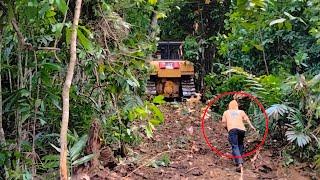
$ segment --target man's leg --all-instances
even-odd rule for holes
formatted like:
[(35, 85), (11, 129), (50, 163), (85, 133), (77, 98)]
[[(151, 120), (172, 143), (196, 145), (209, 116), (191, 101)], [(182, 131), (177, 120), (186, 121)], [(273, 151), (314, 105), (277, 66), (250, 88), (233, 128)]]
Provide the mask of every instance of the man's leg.
[(243, 163), (243, 159), (240, 157), (241, 155), (238, 143), (238, 130), (236, 129), (231, 129), (229, 132), (229, 141), (232, 147), (232, 152), (233, 156), (236, 156), (235, 161), (236, 165), (244, 164)]
[(244, 154), (244, 143), (245, 131), (239, 130), (238, 131), (238, 144), (241, 156), (242, 155)]

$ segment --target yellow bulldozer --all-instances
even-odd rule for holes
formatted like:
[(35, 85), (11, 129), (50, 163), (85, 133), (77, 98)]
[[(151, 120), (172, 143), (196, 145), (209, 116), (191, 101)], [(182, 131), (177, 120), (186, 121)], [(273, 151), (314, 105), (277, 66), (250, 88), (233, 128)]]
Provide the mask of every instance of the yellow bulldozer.
[(167, 98), (189, 98), (195, 94), (194, 74), (194, 66), (192, 62), (182, 59), (183, 52), (182, 49), (183, 42), (168, 42), (158, 42), (158, 50), (153, 59), (150, 63), (153, 68), (153, 70), (147, 83), (147, 95), (162, 95)]

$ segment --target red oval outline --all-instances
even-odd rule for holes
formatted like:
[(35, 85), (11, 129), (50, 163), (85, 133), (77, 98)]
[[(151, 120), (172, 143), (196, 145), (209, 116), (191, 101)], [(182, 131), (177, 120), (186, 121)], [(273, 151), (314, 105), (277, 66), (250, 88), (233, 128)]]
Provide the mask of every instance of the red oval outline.
[[(268, 132), (268, 124), (269, 120), (265, 110), (263, 106), (258, 100), (256, 97), (250, 94), (243, 91), (238, 92), (234, 91), (235, 92), (225, 92), (217, 95), (214, 99), (209, 102), (203, 114), (201, 121), (201, 128), (202, 134), (205, 140), (207, 145), (211, 148), (212, 151), (223, 157), (223, 156), (229, 158), (235, 159), (236, 158), (243, 158), (251, 155), (257, 151), (265, 142)], [(249, 97), (251, 101), (253, 100), (259, 107), (259, 109), (263, 112), (265, 119), (265, 131), (262, 140), (256, 147), (256, 148), (251, 151), (246, 153), (241, 156), (236, 156), (224, 153), (220, 151), (216, 148), (210, 143), (208, 138), (206, 135), (204, 127), (205, 117), (206, 114), (210, 106), (211, 106), (215, 103), (221, 98), (228, 95), (236, 95), (234, 94), (242, 95), (245, 97)]]

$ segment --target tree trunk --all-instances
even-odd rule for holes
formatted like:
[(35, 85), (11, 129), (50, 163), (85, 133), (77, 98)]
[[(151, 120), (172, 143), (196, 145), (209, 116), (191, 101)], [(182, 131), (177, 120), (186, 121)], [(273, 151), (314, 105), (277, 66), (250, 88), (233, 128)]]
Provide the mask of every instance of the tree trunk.
[(3, 115), (2, 108), (2, 79), (1, 75), (2, 71), (2, 55), (1, 57), (2, 53), (2, 29), (0, 29), (0, 148), (1, 146), (1, 145), (5, 144), (5, 136), (2, 124), (3, 123), (2, 120), (2, 113)]
[(265, 69), (268, 76), (269, 74), (268, 65), (266, 59), (265, 48), (263, 44), (263, 39), (262, 35), (261, 30), (259, 30), (260, 40), (261, 44), (263, 48), (262, 51), (263, 55), (263, 59), (265, 67)]
[(67, 133), (69, 117), (69, 95), (70, 87), (72, 82), (76, 60), (76, 56), (77, 34), (77, 28), (79, 20), (82, 0), (77, 0), (76, 3), (74, 17), (73, 21), (71, 38), (70, 47), (70, 60), (66, 77), (62, 92), (63, 109), (62, 116), (62, 120), (60, 138), (60, 144), (61, 148), (60, 157), (60, 179), (63, 180), (67, 180), (68, 178), (67, 157)]

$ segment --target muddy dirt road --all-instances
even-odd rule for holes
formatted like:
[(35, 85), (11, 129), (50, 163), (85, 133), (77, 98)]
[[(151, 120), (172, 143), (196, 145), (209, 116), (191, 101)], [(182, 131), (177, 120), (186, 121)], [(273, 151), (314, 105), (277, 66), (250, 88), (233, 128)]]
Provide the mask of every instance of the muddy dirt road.
[[(120, 165), (115, 168), (117, 174), (128, 179), (201, 179), (232, 180), (240, 178), (240, 173), (235, 171), (235, 167), (232, 160), (218, 156), (207, 146), (201, 134), (200, 121), (202, 105), (197, 105), (194, 107), (187, 106), (183, 104), (167, 104), (160, 107), (165, 116), (165, 123), (156, 128), (153, 139), (144, 139), (140, 145), (132, 149), (128, 158)], [(307, 171), (307, 165), (303, 164), (299, 166), (284, 167), (280, 151), (282, 149), (272, 149), (268, 146), (270, 140), (268, 139), (265, 146), (260, 150), (258, 154), (250, 156), (245, 159), (243, 179), (247, 180), (260, 179), (288, 179), (293, 180), (318, 179), (315, 174)], [(226, 153), (230, 152), (230, 148), (228, 143), (226, 130), (221, 127), (218, 121), (211, 120), (215, 118), (210, 118), (205, 122), (206, 133), (212, 144), (222, 151)], [(250, 149), (250, 146), (254, 146), (254, 143), (247, 143), (247, 148)], [(247, 135), (250, 136), (249, 130)], [(246, 141), (249, 141), (249, 136)]]

